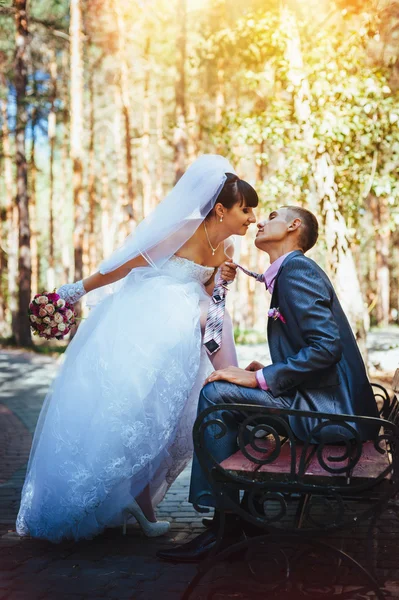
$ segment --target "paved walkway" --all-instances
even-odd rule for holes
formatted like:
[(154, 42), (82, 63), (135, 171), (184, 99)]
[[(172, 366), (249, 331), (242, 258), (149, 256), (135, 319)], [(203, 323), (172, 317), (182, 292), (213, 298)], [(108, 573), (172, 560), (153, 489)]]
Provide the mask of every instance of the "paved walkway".
[[(201, 518), (187, 501), (189, 476), (189, 469), (183, 472), (174, 484), (159, 507), (158, 516), (171, 520), (171, 531), (166, 537), (152, 540), (143, 537), (137, 525), (130, 526), (126, 537), (113, 528), (90, 542), (53, 544), (29, 539), (20, 539), (15, 533), (14, 526), (33, 433), (39, 412), (48, 388), (57, 370), (57, 361), (52, 357), (12, 349), (0, 350), (0, 600), (81, 600), (103, 598), (146, 600), (178, 600), (197, 568), (192, 565), (173, 565), (158, 561), (155, 556), (158, 549), (187, 541), (202, 531)], [(390, 598), (399, 598), (399, 564), (396, 549), (399, 530), (397, 519), (387, 524), (387, 537), (390, 541), (386, 548), (385, 575), (389, 580)], [(260, 354), (253, 348), (240, 349), (240, 359), (242, 365)], [(242, 597), (232, 594), (215, 596), (215, 600)], [(268, 354), (263, 350), (266, 361)]]
[(137, 525), (129, 525), (127, 537), (123, 537), (120, 529), (108, 531), (91, 542), (52, 544), (35, 540), (21, 539), (14, 533), (15, 521), (33, 433), (40, 409), (48, 388), (57, 370), (57, 363), (54, 358), (17, 350), (8, 350), (0, 353), (0, 536), (0, 600), (24, 600), (72, 598), (78, 600), (85, 598), (133, 598), (138, 600), (162, 597), (166, 600), (177, 599), (195, 572), (195, 566), (170, 565), (156, 560), (155, 553), (162, 546), (170, 546), (174, 543), (181, 543), (203, 531), (201, 518), (187, 501), (187, 491), (190, 473), (188, 469), (182, 473), (159, 507), (158, 516), (172, 521), (170, 535), (153, 540), (144, 538)]

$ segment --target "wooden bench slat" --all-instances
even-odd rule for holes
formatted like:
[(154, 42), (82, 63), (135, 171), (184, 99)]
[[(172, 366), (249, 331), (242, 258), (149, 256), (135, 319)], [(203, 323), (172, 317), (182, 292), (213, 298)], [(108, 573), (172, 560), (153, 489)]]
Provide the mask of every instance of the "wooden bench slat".
[[(387, 453), (381, 454), (376, 450), (372, 441), (369, 441), (363, 444), (363, 450), (361, 458), (353, 470), (352, 477), (355, 478), (361, 477), (366, 478), (377, 478), (390, 464), (390, 455)], [(386, 449), (386, 445), (384, 441), (382, 441), (381, 448)]]
[[(279, 456), (271, 464), (258, 465), (250, 460), (240, 451), (226, 459), (221, 464), (222, 468), (232, 471), (287, 474), (291, 472), (291, 451), (289, 443), (285, 443), (282, 447)], [(351, 474), (351, 478), (361, 478), (374, 479), (390, 465), (389, 453), (381, 454), (375, 449), (373, 441), (363, 443), (363, 452), (355, 468)], [(306, 457), (309, 462), (305, 471), (305, 475), (329, 477), (345, 476), (345, 473), (331, 473), (325, 470), (319, 462), (315, 450), (316, 446), (309, 446)], [(343, 455), (345, 448), (337, 445), (332, 445), (324, 447), (323, 458), (327, 465), (334, 469), (344, 467), (344, 462), (328, 462), (328, 457), (339, 457)], [(276, 446), (273, 438), (267, 438), (256, 443), (270, 454)], [(303, 444), (296, 442), (296, 474), (298, 471), (299, 463), (303, 450)], [(258, 459), (266, 458), (263, 452), (256, 452), (249, 444), (246, 448), (248, 453)], [(380, 447), (384, 448), (383, 442)]]
[[(345, 451), (345, 447), (334, 445), (326, 445), (323, 450), (323, 459), (327, 466), (333, 469), (340, 469), (344, 467), (348, 464), (347, 460), (344, 462), (329, 461), (329, 457), (334, 458), (338, 458), (344, 455)], [(345, 476), (347, 473), (331, 473), (323, 468), (323, 466), (319, 462), (316, 452), (310, 462), (306, 471), (306, 475), (334, 477), (339, 476)]]
[[(273, 463), (264, 465), (259, 469), (259, 472), (266, 473), (277, 473), (286, 474), (291, 472), (291, 448), (288, 442), (283, 447), (281, 453)], [(299, 464), (303, 449), (303, 444), (297, 442), (296, 447), (296, 459), (295, 472), (298, 472)], [(312, 450), (312, 447), (309, 447), (308, 457)]]
[[(260, 466), (249, 459), (240, 451), (238, 451), (226, 459), (221, 464), (223, 469), (235, 471), (254, 472), (258, 470)], [(257, 440), (256, 445), (268, 452), (256, 451), (249, 445), (246, 446), (247, 452), (256, 459), (262, 460), (274, 450), (276, 446), (275, 440), (271, 437)]]

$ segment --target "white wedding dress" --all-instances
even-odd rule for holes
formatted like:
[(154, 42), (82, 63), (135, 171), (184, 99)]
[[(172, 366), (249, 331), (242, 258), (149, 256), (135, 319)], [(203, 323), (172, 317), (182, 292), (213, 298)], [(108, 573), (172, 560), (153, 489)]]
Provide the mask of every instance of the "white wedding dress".
[(168, 488), (192, 457), (192, 428), (196, 414), (198, 397), (203, 383), (210, 371), (237, 362), (229, 317), (225, 320), (222, 349), (216, 354), (212, 365), (201, 342), (209, 300), (203, 285), (212, 277), (214, 269), (202, 266), (180, 257), (172, 256), (161, 269), (146, 267), (133, 269), (124, 279), (118, 292), (108, 296), (91, 310), (65, 352), (65, 359), (46, 397), (36, 429), (17, 521), (17, 533), (59, 542), (63, 539), (89, 539), (103, 531), (105, 527), (122, 524), (122, 510), (149, 484), (154, 507), (160, 502)]

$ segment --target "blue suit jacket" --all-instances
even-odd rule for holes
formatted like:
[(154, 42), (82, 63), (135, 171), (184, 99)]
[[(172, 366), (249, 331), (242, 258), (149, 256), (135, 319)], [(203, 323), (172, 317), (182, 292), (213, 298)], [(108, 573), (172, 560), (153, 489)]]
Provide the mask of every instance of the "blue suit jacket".
[[(316, 263), (298, 250), (289, 254), (282, 264), (276, 278), (270, 308), (278, 308), (286, 321), (268, 319), (268, 341), (273, 364), (264, 368), (263, 373), (270, 390), (274, 396), (292, 397), (292, 409), (307, 410), (354, 415), (378, 416), (376, 404), (363, 361), (351, 329), (328, 276)], [(290, 418), (290, 425), (299, 439), (306, 439), (311, 429), (320, 422), (309, 419)], [(376, 436), (375, 425), (360, 428), (351, 423), (365, 440)], [(335, 433), (346, 433), (337, 428)]]

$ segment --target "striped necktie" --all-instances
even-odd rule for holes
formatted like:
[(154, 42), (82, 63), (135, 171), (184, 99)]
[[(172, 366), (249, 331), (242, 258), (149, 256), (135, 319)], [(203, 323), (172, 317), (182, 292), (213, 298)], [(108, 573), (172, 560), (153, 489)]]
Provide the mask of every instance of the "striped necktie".
[[(229, 282), (220, 279), (215, 285), (209, 305), (204, 336), (203, 343), (209, 355), (216, 353), (221, 347), (222, 336), (226, 297)], [(259, 274), (248, 270), (241, 266), (237, 265), (239, 269), (249, 276), (254, 277), (259, 283), (265, 283), (265, 279), (263, 274)]]

